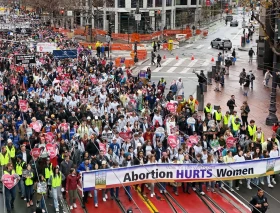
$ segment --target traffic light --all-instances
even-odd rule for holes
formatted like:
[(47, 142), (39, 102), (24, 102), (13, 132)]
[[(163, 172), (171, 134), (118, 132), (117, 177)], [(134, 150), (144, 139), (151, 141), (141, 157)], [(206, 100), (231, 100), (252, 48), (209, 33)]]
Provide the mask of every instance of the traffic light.
[(60, 15), (64, 15), (64, 10), (60, 10)]

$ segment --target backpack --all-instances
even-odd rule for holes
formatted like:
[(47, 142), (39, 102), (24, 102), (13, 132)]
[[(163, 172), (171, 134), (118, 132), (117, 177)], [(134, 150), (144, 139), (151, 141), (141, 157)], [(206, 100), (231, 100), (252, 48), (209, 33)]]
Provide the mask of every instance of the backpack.
[(255, 77), (253, 73), (251, 76), (251, 80), (255, 80)]

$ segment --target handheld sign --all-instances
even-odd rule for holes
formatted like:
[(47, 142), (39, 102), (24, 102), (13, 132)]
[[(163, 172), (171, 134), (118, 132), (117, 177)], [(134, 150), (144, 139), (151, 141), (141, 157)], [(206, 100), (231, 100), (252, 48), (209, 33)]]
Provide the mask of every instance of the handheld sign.
[(55, 158), (56, 156), (56, 149), (55, 144), (47, 144), (46, 147), (46, 149), (51, 159)]
[(175, 148), (179, 145), (180, 141), (178, 140), (177, 136), (173, 135), (169, 135), (168, 138), (168, 144), (169, 144), (171, 148)]
[(230, 148), (234, 146), (236, 142), (236, 138), (232, 137), (228, 137), (226, 140), (226, 144), (227, 148)]
[(2, 182), (5, 187), (10, 190), (11, 189), (15, 186), (16, 186), (19, 180), (18, 179), (13, 176), (15, 175), (5, 174), (2, 176)]
[(38, 158), (39, 157), (41, 153), (41, 149), (39, 148), (33, 148), (30, 153), (31, 156), (35, 158)]

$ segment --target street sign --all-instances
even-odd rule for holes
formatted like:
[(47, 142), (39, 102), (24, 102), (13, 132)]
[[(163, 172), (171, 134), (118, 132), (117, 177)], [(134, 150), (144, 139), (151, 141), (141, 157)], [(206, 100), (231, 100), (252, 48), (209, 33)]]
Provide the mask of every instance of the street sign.
[(153, 11), (152, 9), (150, 12), (149, 10), (149, 15), (150, 17), (154, 17), (155, 13), (154, 9)]
[(141, 21), (141, 14), (135, 14), (135, 20), (137, 21)]
[(106, 35), (106, 42), (110, 43), (109, 42), (111, 41), (111, 37), (108, 35)]

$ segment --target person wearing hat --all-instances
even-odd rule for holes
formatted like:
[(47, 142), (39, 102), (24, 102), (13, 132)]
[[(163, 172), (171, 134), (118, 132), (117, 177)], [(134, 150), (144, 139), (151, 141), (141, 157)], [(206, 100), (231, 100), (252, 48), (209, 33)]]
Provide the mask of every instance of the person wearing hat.
[(120, 150), (120, 146), (117, 142), (117, 140), (118, 139), (114, 138), (113, 137), (112, 142), (109, 146), (109, 149), (110, 147), (113, 151), (115, 155), (119, 156)]
[[(10, 189), (8, 189), (5, 185), (4, 190), (5, 200), (5, 204), (7, 211), (7, 213), (11, 213), (11, 211), (14, 207), (14, 203), (16, 196), (16, 188), (14, 187)], [(4, 174), (12, 175), (14, 179), (18, 179), (19, 180), (20, 178), (15, 172), (13, 168), (13, 167), (12, 163), (7, 163), (6, 168), (4, 171)], [(2, 183), (1, 185), (3, 185)]]
[(25, 195), (25, 191), (24, 182), (22, 175), (23, 170), (27, 169), (26, 168), (26, 163), (23, 161), (22, 156), (20, 153), (18, 156), (17, 154), (16, 169), (15, 171), (17, 175), (19, 175), (20, 178), (18, 186), (19, 186), (19, 192), (21, 195), (21, 199), (24, 199)]

